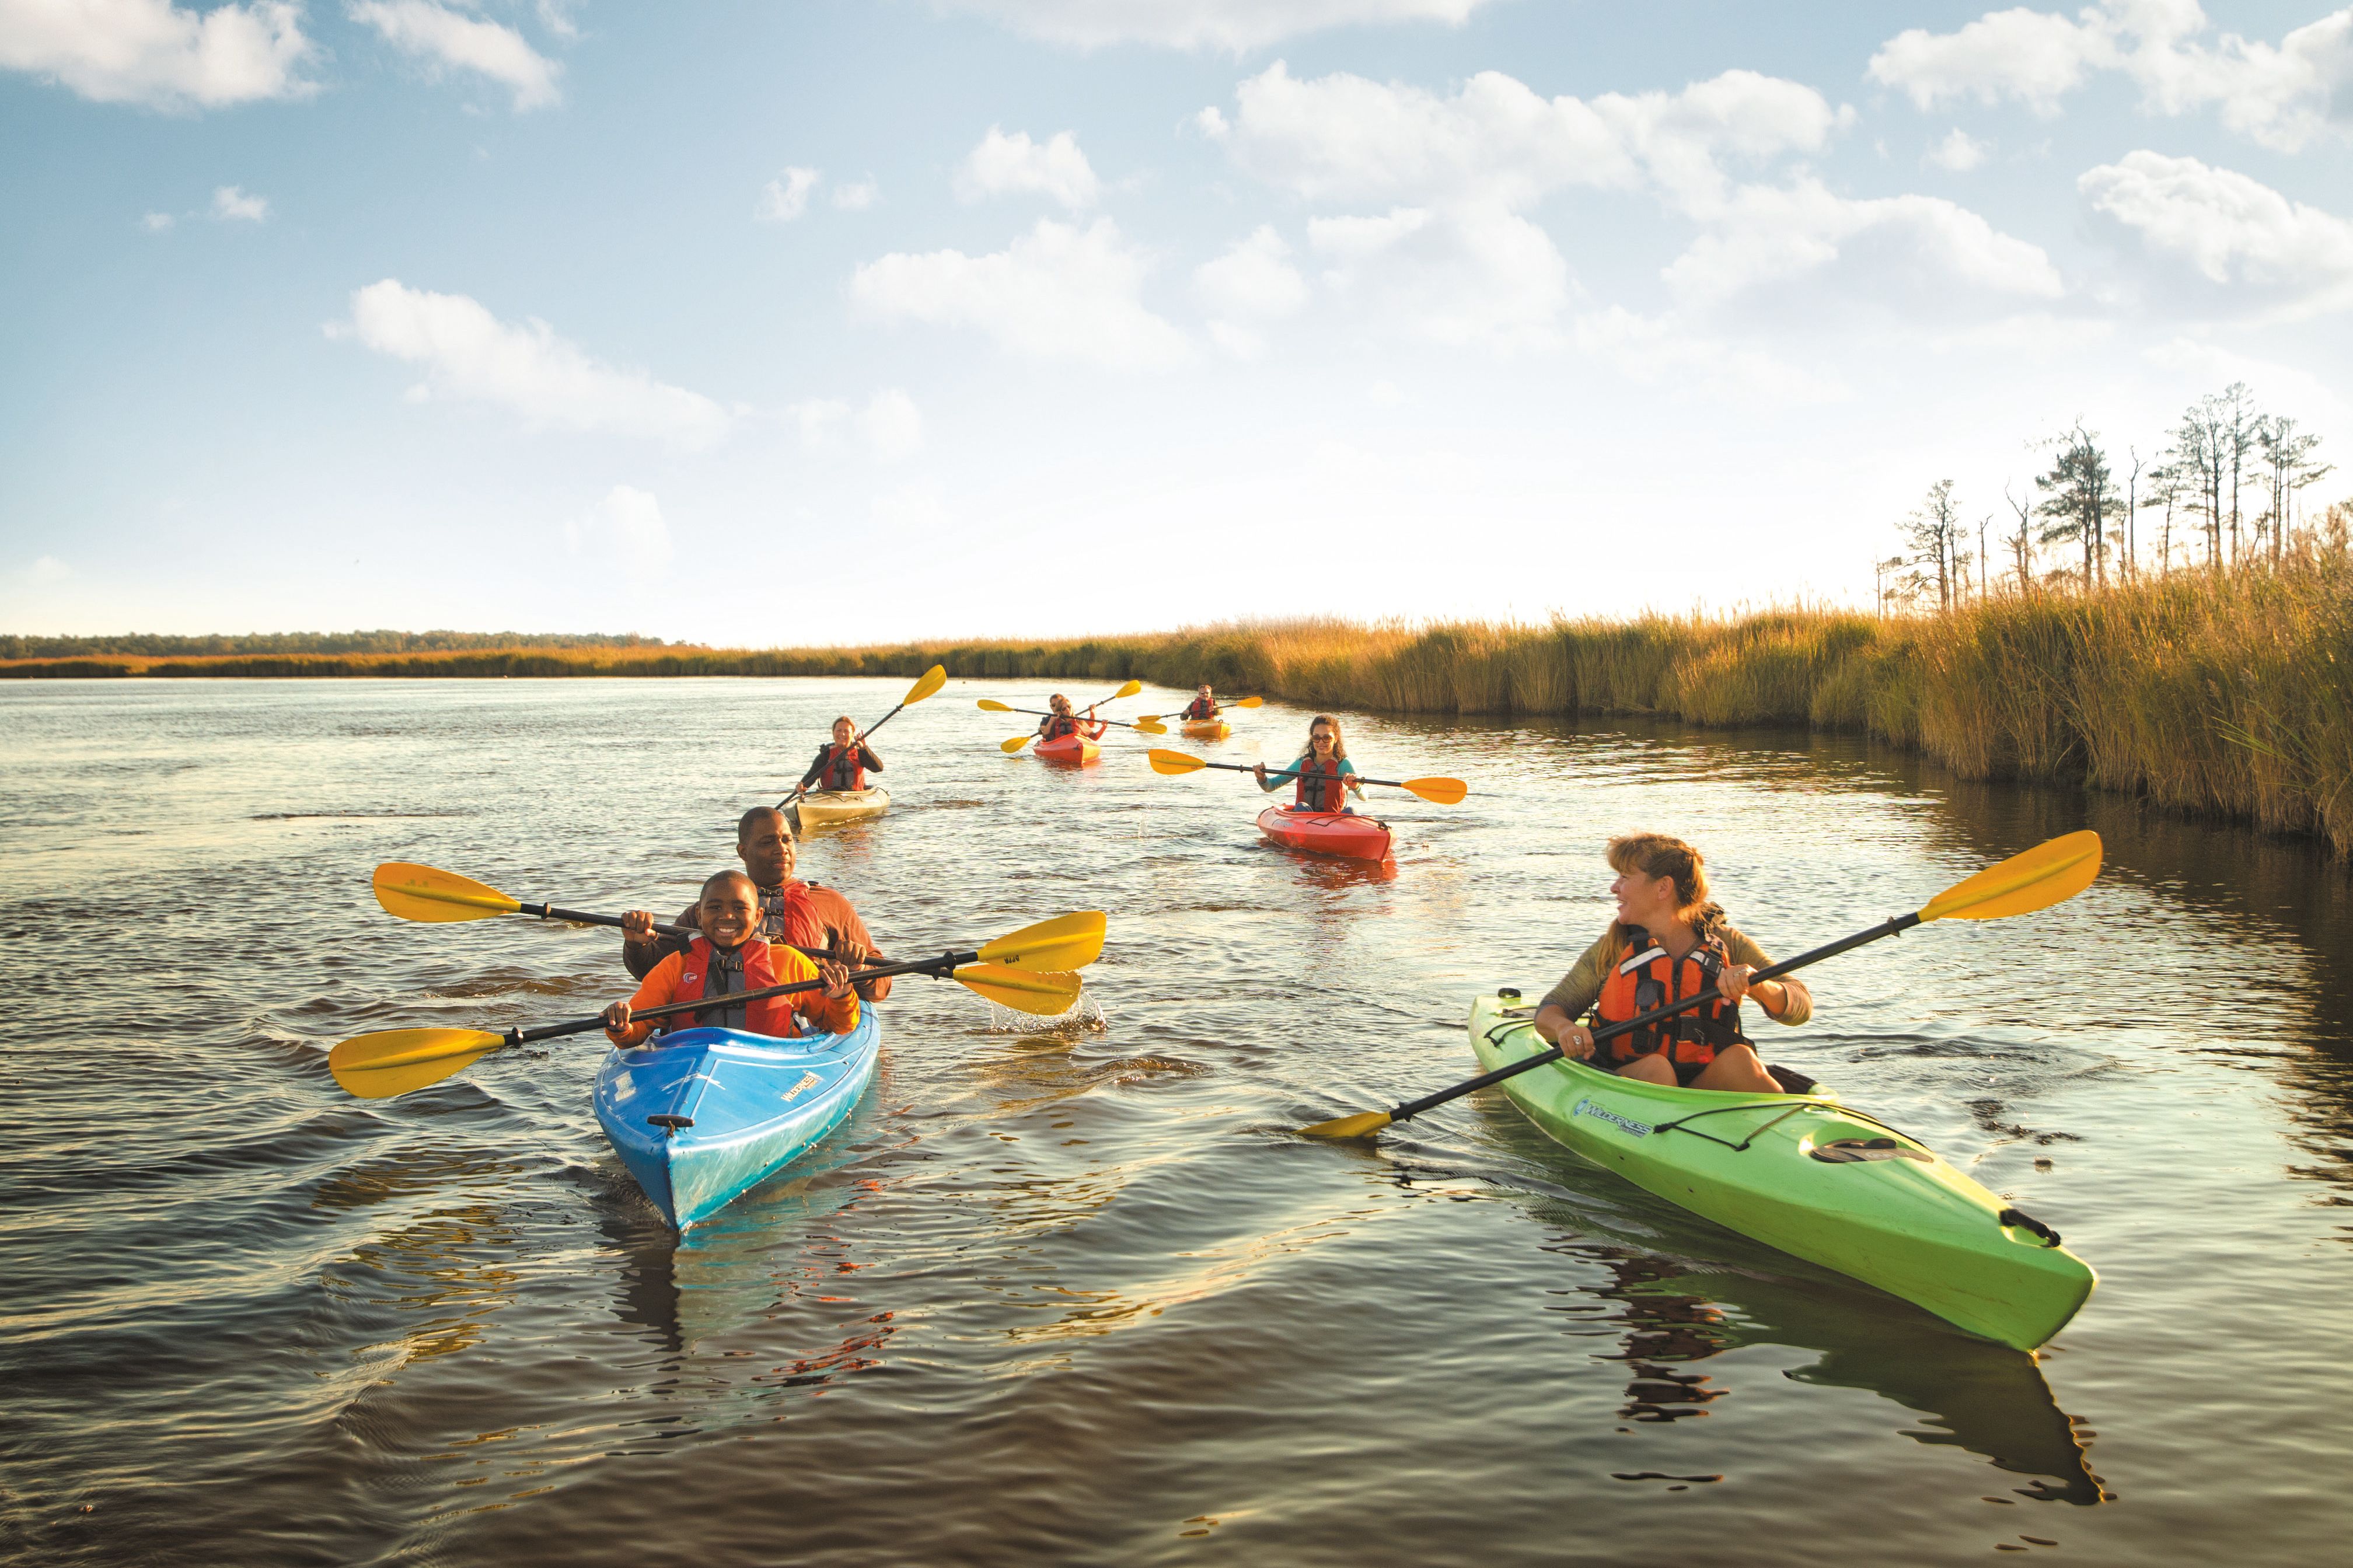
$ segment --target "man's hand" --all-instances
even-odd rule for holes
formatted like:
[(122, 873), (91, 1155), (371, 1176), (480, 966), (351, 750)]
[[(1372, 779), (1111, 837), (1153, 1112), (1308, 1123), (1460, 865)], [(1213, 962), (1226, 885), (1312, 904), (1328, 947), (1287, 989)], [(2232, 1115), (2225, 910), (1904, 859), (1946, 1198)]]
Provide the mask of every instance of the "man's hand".
[(656, 939), (652, 914), (646, 910), (629, 910), (622, 916), (622, 927), (627, 943), (631, 946), (644, 946), (652, 944)]

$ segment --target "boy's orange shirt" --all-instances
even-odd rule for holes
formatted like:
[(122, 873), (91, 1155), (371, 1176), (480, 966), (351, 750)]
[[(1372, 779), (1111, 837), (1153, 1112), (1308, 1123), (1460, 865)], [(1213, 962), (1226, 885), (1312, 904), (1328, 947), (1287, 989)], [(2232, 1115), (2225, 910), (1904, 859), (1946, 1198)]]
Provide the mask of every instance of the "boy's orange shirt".
[[(815, 990), (744, 1003), (746, 1032), (778, 1037), (797, 1037), (801, 1032), (794, 1015), (797, 1008), (822, 1033), (845, 1034), (857, 1027), (860, 1008), (855, 992), (839, 1000)], [(632, 1012), (679, 1001), (680, 980), (688, 956), (682, 951), (667, 954), (646, 977), (629, 1002)], [(767, 944), (776, 984), (793, 984), (818, 979), (816, 963), (792, 947)], [(659, 1021), (633, 1022), (627, 1031), (606, 1030), (615, 1045), (636, 1045), (649, 1036)]]

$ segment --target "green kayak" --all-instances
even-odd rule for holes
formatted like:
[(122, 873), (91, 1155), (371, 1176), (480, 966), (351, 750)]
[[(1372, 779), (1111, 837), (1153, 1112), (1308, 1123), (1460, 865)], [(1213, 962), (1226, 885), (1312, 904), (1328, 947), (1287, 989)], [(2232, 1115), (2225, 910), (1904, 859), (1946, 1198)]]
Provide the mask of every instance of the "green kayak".
[[(1970, 1332), (2026, 1351), (2044, 1343), (2073, 1317), (2096, 1283), (2092, 1268), (2061, 1246), (2056, 1233), (2020, 1212), (1912, 1139), (1841, 1105), (1826, 1089), (1782, 1096), (1651, 1086), (1566, 1060), (1519, 1073), (1500, 1086), (1547, 1136), (1660, 1197), (1748, 1237), (1908, 1300)], [(1515, 991), (1478, 999), (1468, 1020), (1472, 1046), (1489, 1071), (1546, 1049)]]

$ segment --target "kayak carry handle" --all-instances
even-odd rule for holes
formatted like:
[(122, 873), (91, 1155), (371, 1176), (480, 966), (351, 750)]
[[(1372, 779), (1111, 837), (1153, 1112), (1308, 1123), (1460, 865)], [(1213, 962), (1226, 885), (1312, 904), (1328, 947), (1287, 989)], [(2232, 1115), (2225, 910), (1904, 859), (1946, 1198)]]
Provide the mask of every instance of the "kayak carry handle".
[(2055, 1248), (2062, 1245), (2060, 1234), (2056, 1229), (2014, 1207), (2006, 1207), (1998, 1215), (1998, 1224), (2005, 1227), (2015, 1227), (2026, 1229), (2042, 1238), (2047, 1247)]
[(674, 1136), (679, 1130), (692, 1127), (695, 1123), (693, 1118), (673, 1114), (661, 1113), (649, 1116), (645, 1119), (648, 1124), (663, 1130), (665, 1136)]

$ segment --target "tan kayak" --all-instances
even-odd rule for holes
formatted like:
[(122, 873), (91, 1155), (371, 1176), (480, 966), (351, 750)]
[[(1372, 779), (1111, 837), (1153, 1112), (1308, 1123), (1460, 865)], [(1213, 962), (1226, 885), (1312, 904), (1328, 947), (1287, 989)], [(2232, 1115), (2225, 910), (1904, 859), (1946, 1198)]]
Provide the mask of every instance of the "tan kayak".
[(891, 799), (886, 790), (879, 786), (855, 791), (815, 791), (802, 797), (797, 809), (802, 831), (878, 816), (888, 811)]
[(1187, 737), (1198, 739), (1219, 740), (1229, 737), (1231, 733), (1230, 727), (1222, 720), (1186, 721), (1181, 722), (1180, 731)]

